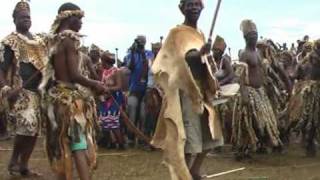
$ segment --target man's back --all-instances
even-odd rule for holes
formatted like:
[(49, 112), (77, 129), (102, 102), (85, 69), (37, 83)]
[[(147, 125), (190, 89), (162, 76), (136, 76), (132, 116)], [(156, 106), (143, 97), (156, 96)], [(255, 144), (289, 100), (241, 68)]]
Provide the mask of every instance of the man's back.
[[(68, 51), (73, 50), (72, 45), (73, 41), (69, 38), (65, 38), (62, 42), (60, 46), (58, 46), (56, 54), (52, 57), (53, 65), (55, 72), (55, 76), (56, 80), (69, 83), (72, 83), (72, 78), (70, 77), (69, 70), (70, 69), (68, 61), (68, 55), (73, 53)], [(76, 68), (77, 66), (76, 67), (72, 67), (72, 68)]]

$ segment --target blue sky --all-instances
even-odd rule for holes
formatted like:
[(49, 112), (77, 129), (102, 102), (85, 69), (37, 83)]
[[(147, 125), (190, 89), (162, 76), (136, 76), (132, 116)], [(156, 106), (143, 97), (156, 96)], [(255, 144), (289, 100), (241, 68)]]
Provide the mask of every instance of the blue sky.
[[(124, 55), (127, 49), (131, 44), (136, 35), (144, 33), (147, 37), (149, 49), (150, 47), (149, 43), (159, 41), (160, 36), (166, 36), (170, 28), (182, 22), (183, 18), (178, 8), (179, 0), (69, 0), (80, 6), (86, 13), (81, 33), (87, 35), (83, 43), (89, 46), (92, 42), (105, 49), (112, 51), (117, 47), (120, 51), (120, 58)], [(309, 34), (312, 40), (320, 37), (320, 22), (317, 18), (320, 5), (320, 0), (223, 0), (216, 27), (214, 34), (218, 34), (224, 37), (228, 45), (232, 50), (232, 56), (236, 57), (237, 51), (244, 46), (242, 34), (239, 28), (241, 20), (246, 19), (252, 19), (257, 25), (260, 36), (274, 39), (274, 41), (291, 43), (302, 38), (304, 34)], [(66, 1), (62, 0), (31, 0), (32, 19), (33, 21), (32, 32), (48, 32), (56, 14), (59, 6)], [(14, 27), (11, 15), (15, 4), (19, 0), (2, 0), (0, 23), (0, 36), (1, 38), (13, 31)], [(202, 14), (199, 22), (199, 26), (207, 36), (208, 34), (214, 10), (216, 6), (216, 0), (204, 0), (205, 8)]]

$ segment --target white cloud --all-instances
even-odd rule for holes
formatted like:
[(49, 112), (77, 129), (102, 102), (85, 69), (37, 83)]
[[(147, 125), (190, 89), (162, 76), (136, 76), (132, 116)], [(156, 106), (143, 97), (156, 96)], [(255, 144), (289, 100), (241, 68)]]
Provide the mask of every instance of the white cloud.
[[(85, 10), (86, 14), (81, 32), (87, 36), (84, 40), (85, 45), (89, 45), (95, 43), (105, 49), (113, 51), (116, 47), (120, 49), (120, 56), (123, 56), (137, 34), (145, 34), (148, 39), (148, 48), (151, 42), (159, 41), (160, 36), (166, 36), (170, 28), (182, 22), (182, 16), (178, 9), (176, 2), (167, 0), (164, 4), (155, 1), (151, 3), (147, 0), (122, 0), (114, 1), (94, 0), (90, 1), (86, 0), (69, 0), (78, 4)], [(271, 38), (278, 42), (294, 42), (298, 39), (301, 39), (305, 34), (309, 34), (312, 39), (320, 38), (320, 22), (307, 20), (299, 16), (293, 18), (285, 15), (281, 18), (276, 17), (276, 15), (271, 15), (266, 18), (262, 18), (263, 12), (242, 11), (241, 6), (226, 1), (222, 6), (222, 10), (219, 16), (215, 33), (222, 35), (232, 49), (233, 57), (236, 57), (238, 49), (244, 46), (242, 36), (238, 26), (241, 20), (247, 18), (253, 19), (258, 24), (259, 33), (265, 37)], [(31, 0), (32, 15), (33, 25), (31, 30), (34, 32), (48, 32), (56, 14), (58, 8), (65, 0), (44, 1), (42, 0)], [(1, 6), (0, 27), (0, 39), (9, 33), (14, 30), (11, 14), (15, 4), (18, 0), (4, 0)], [(200, 27), (207, 35), (211, 21), (215, 5), (215, 1), (207, 1), (206, 6), (200, 20)], [(144, 11), (136, 11), (141, 5), (135, 2), (142, 2), (146, 6), (141, 9)], [(151, 4), (158, 4), (156, 8)], [(130, 4), (130, 7), (126, 4)]]
[(289, 43), (296, 42), (296, 40), (300, 39), (305, 35), (309, 35), (311, 39), (315, 39), (320, 38), (320, 34), (319, 30), (320, 26), (320, 22), (316, 21), (305, 20), (297, 18), (282, 18), (268, 24), (266, 28), (264, 30), (264, 36), (265, 36), (274, 40), (281, 43), (285, 42)]

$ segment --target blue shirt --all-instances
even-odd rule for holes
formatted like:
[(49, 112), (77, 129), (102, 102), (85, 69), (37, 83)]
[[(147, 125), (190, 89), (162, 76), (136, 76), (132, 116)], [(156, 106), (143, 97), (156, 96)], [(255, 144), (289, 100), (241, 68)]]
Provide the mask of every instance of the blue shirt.
[[(126, 65), (131, 71), (131, 73), (129, 81), (129, 91), (132, 92), (145, 92), (146, 88), (147, 88), (148, 78), (149, 66), (148, 68), (149, 61), (151, 61), (154, 57), (152, 51), (146, 50), (143, 52), (145, 53), (146, 61), (144, 62), (142, 54), (137, 52), (131, 53), (131, 51), (129, 51), (127, 55), (124, 60), (124, 61)], [(144, 71), (146, 71), (146, 74), (144, 74)], [(134, 60), (133, 61), (133, 62), (130, 61)]]

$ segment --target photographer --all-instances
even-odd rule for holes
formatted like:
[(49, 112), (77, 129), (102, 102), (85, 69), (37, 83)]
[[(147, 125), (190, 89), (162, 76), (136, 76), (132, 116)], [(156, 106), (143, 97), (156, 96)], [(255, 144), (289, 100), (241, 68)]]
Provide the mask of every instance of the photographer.
[[(140, 34), (134, 41), (133, 45), (129, 48), (128, 54), (125, 58), (125, 62), (126, 66), (130, 69), (131, 75), (129, 81), (129, 88), (128, 107), (127, 112), (128, 110), (129, 117), (135, 124), (137, 126), (143, 131), (145, 115), (144, 110), (144, 105), (142, 101), (146, 91), (148, 80), (148, 73), (149, 71), (148, 62), (152, 60), (154, 56), (152, 52), (148, 50), (145, 50), (146, 37)], [(131, 134), (129, 134), (129, 143), (134, 143), (134, 136)]]

